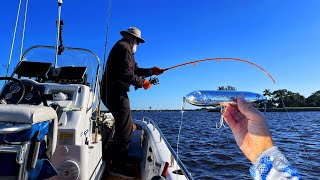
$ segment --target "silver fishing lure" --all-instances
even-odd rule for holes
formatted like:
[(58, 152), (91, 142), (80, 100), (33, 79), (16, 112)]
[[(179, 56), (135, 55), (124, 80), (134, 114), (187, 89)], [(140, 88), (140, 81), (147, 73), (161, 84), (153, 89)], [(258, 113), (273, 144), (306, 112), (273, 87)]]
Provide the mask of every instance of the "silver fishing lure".
[(220, 110), (221, 115), (220, 122), (219, 128), (216, 123), (216, 128), (220, 129), (222, 126), (226, 127), (224, 124), (224, 120), (223, 115), (225, 108), (226, 105), (231, 103), (232, 104), (236, 103), (236, 100), (237, 96), (242, 95), (247, 102), (257, 103), (265, 103), (266, 105), (267, 99), (267, 98), (260, 94), (251, 92), (241, 91), (210, 90), (199, 90), (190, 93), (183, 98), (184, 100), (185, 101), (193, 105), (198, 106), (221, 106), (221, 112)]
[(197, 106), (217, 106), (219, 105), (224, 106), (227, 104), (231, 103), (235, 103), (236, 101), (237, 96), (241, 95), (244, 96), (244, 97), (247, 102), (258, 103), (266, 102), (267, 98), (262, 95), (257, 93), (243, 91), (215, 90), (197, 90), (199, 91), (194, 91), (185, 96), (186, 101), (191, 104)]

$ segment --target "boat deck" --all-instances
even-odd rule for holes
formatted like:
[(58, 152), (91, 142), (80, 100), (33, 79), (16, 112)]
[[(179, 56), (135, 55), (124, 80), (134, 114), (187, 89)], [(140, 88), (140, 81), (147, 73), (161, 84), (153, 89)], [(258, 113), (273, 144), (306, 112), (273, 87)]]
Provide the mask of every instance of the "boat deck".
[[(115, 176), (111, 176), (109, 173), (109, 169), (108, 167), (105, 171), (104, 176), (103, 174), (102, 180), (125, 180), (126, 178), (119, 177)], [(133, 168), (132, 171), (136, 171), (137, 177), (136, 176), (135, 180), (141, 180), (141, 177), (140, 168), (139, 164), (135, 164), (137, 165), (131, 167)]]
[[(137, 177), (134, 179), (141, 180), (141, 174), (140, 163), (142, 159), (142, 152), (143, 150), (141, 146), (140, 145), (141, 131), (134, 123), (133, 127), (133, 131), (130, 144), (129, 147), (128, 158), (128, 162), (130, 169), (130, 171), (135, 172)], [(113, 176), (111, 176), (109, 172), (110, 170), (110, 163), (107, 163), (106, 169), (104, 174), (102, 178), (104, 180), (124, 180), (125, 178)]]
[[(124, 178), (112, 176), (111, 176), (106, 179), (107, 180), (124, 180)], [(141, 180), (141, 178), (137, 178), (135, 179)]]

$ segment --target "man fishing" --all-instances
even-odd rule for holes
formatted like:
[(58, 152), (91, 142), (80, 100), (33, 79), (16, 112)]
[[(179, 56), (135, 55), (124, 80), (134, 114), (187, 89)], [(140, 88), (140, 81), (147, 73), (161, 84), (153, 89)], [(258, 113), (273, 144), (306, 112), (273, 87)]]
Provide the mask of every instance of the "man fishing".
[(141, 31), (135, 27), (130, 27), (128, 30), (119, 32), (124, 37), (114, 45), (109, 54), (104, 74), (102, 80), (102, 88), (101, 97), (104, 104), (107, 107), (114, 117), (115, 121), (115, 129), (114, 142), (112, 150), (112, 156), (111, 175), (124, 177), (125, 178), (135, 178), (135, 173), (128, 170), (125, 165), (126, 164), (129, 145), (133, 128), (132, 118), (130, 108), (130, 104), (127, 92), (129, 91), (131, 84), (136, 88), (143, 88), (146, 90), (150, 88), (152, 84), (147, 80), (143, 78), (154, 75), (159, 75), (163, 73), (162, 69), (157, 67), (149, 68), (139, 68), (134, 58), (134, 54), (137, 50), (137, 46), (141, 43), (145, 43), (145, 40), (141, 38)]

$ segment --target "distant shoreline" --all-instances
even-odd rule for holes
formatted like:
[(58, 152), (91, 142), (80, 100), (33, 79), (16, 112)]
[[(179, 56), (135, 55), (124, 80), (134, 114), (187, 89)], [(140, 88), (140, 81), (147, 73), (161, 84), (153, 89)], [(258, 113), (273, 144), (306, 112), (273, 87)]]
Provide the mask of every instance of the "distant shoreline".
[[(267, 108), (266, 111), (269, 112), (287, 112), (285, 111), (291, 112), (295, 112), (310, 111), (320, 111), (320, 107), (288, 107), (286, 108)], [(257, 108), (261, 111), (264, 111), (264, 109), (262, 108)]]
[[(294, 112), (311, 111), (320, 111), (320, 107), (287, 107), (286, 109), (284, 108), (267, 108), (266, 111), (269, 112)], [(203, 108), (199, 109), (187, 109), (183, 111), (199, 111), (216, 112), (220, 112), (220, 108), (214, 108), (216, 109), (210, 108)], [(182, 111), (176, 109), (174, 110), (132, 110), (132, 112), (171, 112)], [(265, 110), (262, 108), (258, 108), (258, 110), (263, 111)]]

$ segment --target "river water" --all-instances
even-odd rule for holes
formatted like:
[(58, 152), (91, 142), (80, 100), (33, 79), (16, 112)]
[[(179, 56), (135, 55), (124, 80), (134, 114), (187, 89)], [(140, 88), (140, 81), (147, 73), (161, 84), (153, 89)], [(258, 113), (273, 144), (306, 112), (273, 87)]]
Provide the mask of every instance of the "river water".
[[(249, 169), (251, 162), (246, 158), (238, 147), (229, 128), (216, 129), (216, 123), (219, 123), (220, 113), (200, 111), (185, 111), (183, 117), (183, 123), (181, 131), (179, 147), (179, 156), (182, 161), (195, 179), (251, 179)], [(273, 138), (274, 142), (286, 156), (291, 164), (299, 171), (303, 179), (319, 179), (320, 175), (320, 112), (267, 112), (266, 115)], [(181, 119), (181, 112), (133, 112), (133, 119), (140, 119), (145, 116), (154, 120), (157, 124), (173, 148), (176, 149), (177, 138)]]

